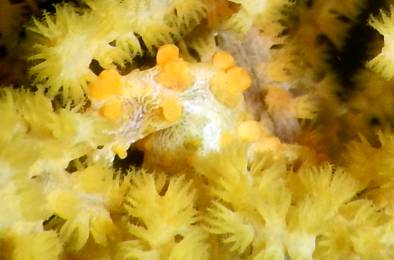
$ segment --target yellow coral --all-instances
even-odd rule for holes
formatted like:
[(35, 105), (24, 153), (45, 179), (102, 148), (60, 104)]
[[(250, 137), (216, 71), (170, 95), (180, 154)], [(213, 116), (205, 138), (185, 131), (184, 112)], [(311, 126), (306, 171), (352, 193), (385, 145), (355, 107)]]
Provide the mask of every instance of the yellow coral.
[(197, 221), (197, 212), (194, 206), (195, 195), (191, 188), (191, 183), (186, 181), (180, 177), (167, 177), (163, 175), (140, 172), (133, 176), (131, 188), (127, 196), (126, 208), (129, 214), (134, 220), (129, 225), (129, 232), (136, 240), (125, 241), (119, 244), (118, 253), (122, 259), (128, 259), (132, 258), (143, 259), (147, 257), (152, 258), (184, 259), (184, 257), (192, 259), (204, 259), (208, 256), (206, 239), (207, 237), (206, 233), (200, 228), (193, 226)]
[(291, 4), (291, 2), (287, 0), (261, 0), (263, 1), (255, 0), (231, 0), (229, 1), (240, 5), (239, 11), (232, 15), (226, 24), (226, 28), (231, 28), (243, 34), (247, 33), (250, 28), (255, 24), (261, 22), (262, 18), (260, 17), (265, 17), (265, 21), (272, 22), (273, 19), (277, 19), (280, 15), (280, 10), (287, 5)]
[(392, 5), (388, 14), (381, 12), (381, 18), (371, 18), (370, 25), (375, 28), (378, 32), (384, 36), (384, 46), (381, 52), (375, 58), (368, 62), (368, 66), (378, 72), (386, 78), (391, 79), (394, 75), (392, 71), (393, 66), (392, 59), (394, 51), (394, 46), (392, 43), (393, 22), (391, 16), (394, 11), (394, 7)]
[(164, 45), (159, 48), (156, 57), (156, 62), (158, 65), (162, 65), (171, 61), (177, 60), (179, 57), (179, 48), (172, 44), (166, 44), (168, 45)]
[(64, 224), (59, 224), (59, 236), (64, 243), (67, 250), (79, 250), (85, 246), (90, 236), (96, 244), (105, 246), (117, 236), (116, 227), (111, 216), (110, 211), (114, 209), (117, 213), (116, 205), (118, 208), (123, 201), (119, 201), (119, 196), (124, 196), (128, 188), (119, 182), (119, 178), (115, 178), (113, 171), (105, 167), (98, 165), (75, 171), (71, 176), (58, 175), (58, 180), (53, 180), (53, 184), (54, 188), (49, 190), (48, 197), (48, 206), (51, 211), (59, 217), (64, 220)]
[(8, 242), (13, 249), (11, 253), (2, 252), (2, 256), (9, 257), (8, 259), (23, 260), (36, 260), (41, 259), (46, 260), (59, 259), (61, 255), (62, 251), (62, 245), (55, 231), (44, 231), (40, 225), (31, 223), (20, 223), (8, 232), (7, 237)]
[[(83, 34), (92, 27), (93, 22), (91, 17), (84, 15), (80, 15), (75, 8), (69, 5), (56, 6), (56, 16), (52, 17), (48, 14), (44, 14), (44, 21), (40, 22), (34, 18), (34, 25), (28, 29), (42, 36), (42, 41), (34, 45), (35, 53), (29, 57), (30, 60), (37, 63), (30, 69), (30, 73), (34, 76), (37, 83), (44, 83), (44, 87), (48, 88), (51, 96), (58, 94), (60, 90), (64, 97), (78, 100), (82, 99), (88, 82), (95, 78), (94, 73), (90, 70), (89, 66), (94, 56), (96, 39), (91, 39), (90, 44), (86, 45), (86, 38), (95, 37)], [(79, 44), (85, 44), (84, 52), (82, 54)]]
[[(29, 40), (25, 46), (33, 82), (27, 82), (36, 92), (2, 87), (0, 93), (0, 258), (11, 259), (292, 259), (393, 259), (394, 253), (393, 132), (392, 82), (368, 72), (352, 81), (354, 88), (342, 89), (326, 59), (334, 53), (342, 59), (347, 34), (358, 18), (366, 0), (333, 1), (243, 0), (216, 1), (196, 0), (83, 0), (80, 5), (56, 4), (54, 14), (44, 13), (41, 19), (33, 19), (29, 26)], [(382, 19), (372, 18), (370, 23), (386, 38), (381, 54), (369, 64), (390, 78), (391, 14), (382, 14)], [(356, 141), (357, 132), (368, 133)], [(376, 136), (372, 134), (377, 129), (385, 129)]]
[(257, 121), (249, 120), (251, 121), (246, 121), (241, 123), (238, 127), (237, 129), (237, 133), (240, 139), (246, 141), (250, 142), (257, 141), (260, 137), (262, 134), (262, 130), (260, 125)]
[[(393, 149), (394, 138), (392, 134), (387, 132), (381, 132), (378, 134), (379, 142), (381, 147), (377, 148), (373, 146), (364, 138), (359, 138), (362, 140), (351, 142), (348, 146), (348, 153), (344, 156), (347, 163), (349, 173), (359, 180), (365, 186), (371, 185), (372, 186), (386, 183), (392, 178), (391, 171), (392, 165), (391, 160)], [(378, 163), (371, 163), (369, 162), (380, 162)], [(371, 173), (375, 173), (372, 176)]]
[[(61, 93), (65, 99), (70, 98), (75, 101), (81, 101), (84, 96), (88, 83), (94, 80), (96, 76), (89, 67), (94, 58), (101, 66), (108, 69), (113, 68), (115, 63), (122, 66), (141, 52), (141, 47), (137, 39), (136, 34), (140, 35), (149, 51), (153, 53), (153, 47), (170, 41), (179, 34), (188, 31), (189, 26), (195, 25), (205, 14), (205, 3), (200, 0), (172, 1), (168, 6), (160, 1), (112, 1), (103, 0), (99, 1), (86, 1), (91, 10), (85, 9), (79, 9), (67, 4), (57, 5), (55, 15), (44, 14), (43, 22), (33, 19), (34, 24), (28, 29), (38, 35), (38, 42), (33, 46), (34, 52), (28, 59), (35, 63), (30, 72), (38, 86), (48, 89), (51, 97)], [(181, 63), (170, 65), (168, 69), (180, 67)], [(78, 46), (84, 45), (83, 50)], [(129, 31), (131, 27), (134, 31)]]
[[(143, 241), (146, 241), (153, 248), (159, 247), (173, 239), (177, 234), (182, 235), (185, 228), (187, 232), (189, 226), (197, 221), (196, 211), (193, 207), (194, 195), (190, 190), (191, 183), (186, 183), (180, 178), (175, 178), (169, 182), (168, 187), (165, 187), (166, 177), (159, 175), (156, 181), (153, 175), (145, 173), (136, 175), (132, 179), (132, 185), (127, 200), (127, 209), (129, 214), (140, 221), (145, 227), (135, 224), (130, 224), (130, 233)], [(150, 212), (154, 207), (157, 217)], [(160, 195), (161, 192), (165, 192), (163, 196)]]

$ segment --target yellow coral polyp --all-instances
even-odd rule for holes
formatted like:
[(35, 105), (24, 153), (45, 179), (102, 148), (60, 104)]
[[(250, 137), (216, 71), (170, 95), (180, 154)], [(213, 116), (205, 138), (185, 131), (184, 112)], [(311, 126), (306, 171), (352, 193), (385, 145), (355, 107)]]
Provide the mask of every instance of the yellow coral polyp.
[(275, 60), (270, 63), (264, 65), (263, 70), (263, 72), (266, 76), (274, 81), (282, 82), (286, 82), (290, 80), (292, 76), (288, 74), (290, 73), (285, 69), (287, 64), (291, 64), (291, 60), (288, 56), (282, 55), (285, 57), (280, 57), (275, 59)]
[[(2, 26), (12, 0), (0, 0), (0, 46), (6, 41), (5, 57), (0, 57), (0, 68), (19, 70), (5, 83), (13, 81), (14, 87), (0, 87), (0, 260), (111, 259), (169, 259), (173, 260), (238, 259), (252, 260), (301, 259), (394, 259), (394, 7), (369, 22), (384, 38), (367, 33), (376, 44), (361, 44), (364, 55), (347, 51), (361, 37), (356, 33), (369, 13), (377, 10), (366, 0), (299, 1), (285, 0), (82, 0), (75, 6), (67, 3), (55, 5), (56, 14), (44, 13), (41, 21), (32, 19), (30, 29), (32, 38), (21, 46), (15, 37), (12, 46)], [(27, 52), (32, 81), (28, 81), (18, 67), (18, 51)], [(368, 63), (370, 70), (358, 68), (361, 62), (380, 51), (383, 40), (384, 46), (380, 54)], [(105, 70), (95, 75), (92, 61)], [(158, 49), (155, 67), (149, 56)], [(25, 4), (12, 4), (21, 11)], [(144, 152), (134, 153), (134, 147)]]
[(171, 61), (175, 61), (175, 60), (179, 59), (179, 51), (178, 47), (172, 44), (167, 44), (160, 47), (157, 53), (156, 60), (157, 65), (162, 65)]
[(258, 141), (262, 134), (262, 129), (260, 125), (257, 121), (253, 120), (248, 120), (250, 121), (245, 121), (240, 123), (237, 129), (237, 134), (240, 139), (247, 142), (253, 142)]
[(161, 108), (162, 110), (163, 115), (166, 120), (170, 122), (175, 122), (181, 118), (183, 111), (181, 104), (173, 97), (169, 97), (171, 98), (166, 98), (163, 103)]
[(118, 100), (108, 101), (103, 107), (100, 108), (100, 115), (101, 115), (106, 118), (111, 120), (114, 121), (118, 120), (121, 117), (122, 113), (122, 105), (120, 101)]
[(63, 190), (65, 191), (59, 190), (55, 190), (49, 194), (48, 199), (49, 206), (56, 214), (62, 218), (67, 219), (69, 219), (75, 216), (79, 211), (79, 200), (76, 196), (76, 195), (69, 191)]
[(393, 35), (394, 27), (393, 16), (394, 10), (394, 6), (390, 6), (390, 12), (388, 13), (381, 12), (381, 18), (372, 17), (369, 23), (374, 28), (384, 37), (384, 45), (380, 53), (366, 64), (366, 65), (382, 75), (385, 79), (392, 79), (394, 76), (393, 70), (394, 64), (393, 60), (394, 52)]
[(315, 117), (318, 110), (317, 103), (309, 96), (302, 96), (304, 97), (299, 97), (295, 99), (294, 106), (294, 112), (296, 117), (300, 119), (312, 119)]
[(159, 72), (156, 78), (157, 81), (165, 87), (171, 89), (179, 91), (184, 91), (193, 84), (194, 78), (192, 74), (188, 63), (182, 60), (178, 59), (178, 60), (168, 62), (159, 68)]
[(235, 66), (235, 61), (233, 57), (228, 53), (224, 51), (220, 51), (216, 53), (215, 54), (213, 57), (212, 63), (214, 67), (215, 67), (222, 70), (227, 70)]
[(90, 98), (98, 100), (102, 100), (114, 95), (120, 95), (122, 92), (122, 78), (118, 71), (110, 69), (111, 70), (105, 70), (101, 72), (97, 79), (88, 86), (88, 94)]

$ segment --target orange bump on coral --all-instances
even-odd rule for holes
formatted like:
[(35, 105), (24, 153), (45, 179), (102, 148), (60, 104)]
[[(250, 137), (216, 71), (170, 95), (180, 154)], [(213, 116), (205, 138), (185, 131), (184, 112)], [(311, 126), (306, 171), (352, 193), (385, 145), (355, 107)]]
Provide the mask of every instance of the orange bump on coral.
[(160, 47), (157, 53), (156, 59), (157, 65), (162, 65), (171, 61), (174, 61), (178, 59), (179, 57), (179, 51), (178, 47), (172, 44), (167, 44)]
[(251, 78), (247, 71), (244, 69), (240, 67), (233, 67), (235, 68), (231, 68), (227, 73), (230, 79), (230, 82), (237, 83), (235, 84), (241, 92), (249, 88), (251, 84)]
[(100, 73), (100, 74), (96, 80), (89, 85), (88, 90), (88, 94), (90, 98), (101, 100), (113, 95), (117, 95), (121, 94), (122, 90), (122, 79), (120, 74), (115, 70), (105, 70)]
[(210, 88), (216, 99), (220, 102), (226, 106), (231, 108), (237, 106), (241, 99), (243, 91), (250, 86), (251, 80), (249, 76), (246, 71), (238, 67), (236, 67), (231, 69), (227, 72), (220, 72), (213, 76), (210, 81)]
[(164, 100), (162, 107), (162, 112), (165, 119), (170, 122), (174, 122), (178, 120), (182, 115), (183, 110), (180, 104), (175, 98), (171, 97)]
[(184, 61), (179, 59), (180, 60), (171, 61), (166, 63), (161, 67), (159, 68), (159, 72), (156, 78), (157, 81), (164, 86), (171, 89), (182, 91), (186, 89), (192, 85), (194, 81), (194, 78), (192, 74), (188, 63)]
[(233, 57), (228, 53), (223, 51), (218, 51), (213, 57), (213, 58), (212, 62), (215, 67), (219, 69), (226, 70), (231, 68), (235, 66), (235, 61)]
[(227, 107), (232, 108), (233, 108), (238, 105), (242, 97), (241, 93), (235, 89), (230, 85), (226, 84), (226, 82), (221, 75), (218, 74), (211, 79), (210, 84), (210, 89), (213, 94), (218, 101)]
[(104, 117), (109, 119), (115, 121), (120, 118), (122, 111), (122, 106), (120, 101), (118, 100), (112, 100), (114, 101), (110, 101), (105, 104), (104, 105), (100, 110), (100, 114)]

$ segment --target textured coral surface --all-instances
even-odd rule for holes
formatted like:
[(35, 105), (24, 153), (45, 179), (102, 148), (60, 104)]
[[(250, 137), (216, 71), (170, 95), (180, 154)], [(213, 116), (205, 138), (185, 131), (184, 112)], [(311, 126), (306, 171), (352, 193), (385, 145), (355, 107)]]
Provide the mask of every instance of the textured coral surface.
[(241, 259), (265, 260), (352, 259), (394, 259), (394, 52), (394, 0), (84, 0), (64, 1), (26, 0), (22, 1), (0, 0), (0, 260), (111, 259), (170, 260)]

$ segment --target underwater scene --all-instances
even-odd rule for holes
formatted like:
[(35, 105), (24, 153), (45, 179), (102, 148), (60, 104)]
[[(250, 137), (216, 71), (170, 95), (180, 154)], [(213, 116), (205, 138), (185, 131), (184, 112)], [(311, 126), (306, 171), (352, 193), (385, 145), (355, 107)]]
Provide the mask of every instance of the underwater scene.
[(394, 258), (394, 0), (84, 0), (62, 1), (34, 0), (0, 0), (0, 260), (279, 260), (389, 260)]

